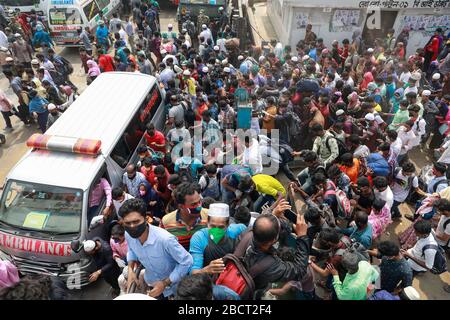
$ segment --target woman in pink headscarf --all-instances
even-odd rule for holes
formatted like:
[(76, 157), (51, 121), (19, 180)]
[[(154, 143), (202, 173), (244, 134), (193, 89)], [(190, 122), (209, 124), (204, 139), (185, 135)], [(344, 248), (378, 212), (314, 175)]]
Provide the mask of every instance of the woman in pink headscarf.
[(0, 259), (0, 289), (12, 286), (19, 282), (19, 276), (18, 272), (17, 267), (10, 262), (8, 261), (1, 261)]
[(101, 72), (100, 69), (97, 64), (94, 60), (88, 60), (87, 63), (88, 69), (89, 67), (88, 74), (88, 84), (89, 84), (96, 79), (96, 77), (100, 75)]
[(376, 199), (373, 204), (371, 213), (368, 218), (369, 223), (372, 225), (372, 235), (373, 239), (377, 239), (385, 230), (390, 223), (392, 222), (390, 208), (386, 205), (386, 201), (380, 199)]
[(360, 91), (366, 91), (369, 83), (373, 82), (374, 80), (374, 78), (371, 72), (370, 71), (365, 73), (362, 81), (359, 87)]

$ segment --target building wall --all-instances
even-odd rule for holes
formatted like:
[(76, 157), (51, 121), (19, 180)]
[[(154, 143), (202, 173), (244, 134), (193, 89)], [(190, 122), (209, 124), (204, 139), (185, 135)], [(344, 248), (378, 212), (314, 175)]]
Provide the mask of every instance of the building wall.
[[(398, 1), (386, 0), (382, 1), (322, 0), (318, 3), (313, 1), (287, 0), (268, 0), (268, 6), (267, 13), (281, 42), (295, 47), (299, 40), (304, 39), (306, 23), (311, 23), (314, 31), (318, 37), (323, 38), (326, 45), (330, 45), (333, 40), (341, 41), (347, 37), (351, 42), (353, 32), (358, 29), (362, 31), (365, 26), (368, 13), (368, 7), (388, 11), (397, 11), (398, 14), (393, 27), (397, 36), (404, 27), (404, 16), (420, 16), (432, 19), (425, 24), (426, 30), (411, 31), (407, 51), (408, 55), (413, 54), (416, 49), (425, 45), (433, 32), (434, 17), (446, 16), (444, 27), (450, 28), (450, 0), (410, 0)], [(343, 17), (344, 24), (340, 23)]]

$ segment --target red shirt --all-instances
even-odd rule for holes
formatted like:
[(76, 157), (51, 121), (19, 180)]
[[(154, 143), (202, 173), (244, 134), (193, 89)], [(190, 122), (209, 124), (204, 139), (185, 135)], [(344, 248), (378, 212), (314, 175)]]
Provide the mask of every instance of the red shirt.
[(110, 72), (115, 70), (113, 58), (110, 55), (104, 54), (100, 56), (99, 57), (99, 61), (98, 65), (102, 72)]
[(154, 170), (155, 166), (151, 166), (149, 170), (147, 170), (145, 166), (142, 166), (140, 170), (141, 173), (145, 176), (147, 180), (150, 184), (151, 184), (152, 188), (155, 182), (155, 177)]
[(208, 110), (208, 108), (206, 104), (207, 103), (202, 103), (197, 109), (195, 113), (195, 120), (198, 121), (202, 121), (202, 116), (201, 116), (204, 111)]
[[(146, 139), (147, 143), (147, 145), (155, 151), (159, 151), (165, 153), (166, 153), (166, 149), (165, 144), (166, 143), (165, 138), (165, 136), (160, 132), (155, 130), (155, 133), (153, 137), (152, 137), (147, 133), (149, 132), (145, 132), (144, 137)], [(164, 145), (163, 147), (158, 147), (151, 143), (154, 143), (160, 145)]]

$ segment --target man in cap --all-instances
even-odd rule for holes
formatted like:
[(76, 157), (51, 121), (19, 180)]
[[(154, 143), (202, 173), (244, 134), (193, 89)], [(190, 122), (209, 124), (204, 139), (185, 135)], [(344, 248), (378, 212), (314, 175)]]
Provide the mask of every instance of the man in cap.
[(224, 9), (225, 8), (221, 6), (218, 10), (219, 16), (219, 31), (222, 32), (224, 31), (229, 22), (229, 20), (227, 14)]
[[(190, 38), (193, 38), (196, 32), (196, 27), (194, 23), (190, 18), (190, 15), (188, 14), (185, 15), (185, 20), (182, 25), (182, 30), (186, 30)], [(192, 42), (191, 43), (192, 45)]]
[(113, 294), (116, 296), (119, 294), (120, 289), (117, 280), (121, 273), (120, 269), (113, 259), (113, 253), (109, 243), (103, 240), (99, 237), (95, 237), (91, 240), (87, 240), (83, 243), (83, 247), (84, 251), (87, 255), (91, 256), (94, 261), (96, 271), (89, 275), (89, 282), (96, 282), (101, 276), (114, 290)]
[(211, 30), (210, 30), (206, 24), (202, 24), (201, 29), (202, 30), (199, 35), (198, 38), (203, 38), (203, 42), (205, 45), (208, 41), (209, 38), (212, 42), (213, 40), (213, 38)]
[(194, 78), (192, 78), (191, 73), (188, 69), (187, 69), (183, 71), (183, 78), (182, 78), (185, 85), (185, 91), (192, 97), (190, 98), (195, 98), (196, 94), (196, 91), (197, 87), (196, 82)]
[(173, 31), (173, 26), (172, 24), (168, 24), (168, 30), (167, 32), (163, 32), (162, 35), (163, 38), (168, 39), (173, 43), (177, 38), (177, 36), (176, 32)]
[(204, 9), (201, 9), (197, 18), (197, 30), (202, 30), (202, 25), (208, 25), (210, 21), (209, 17), (206, 15)]
[(52, 103), (49, 103), (47, 108), (49, 112), (49, 113), (47, 121), (47, 131), (51, 126), (61, 115), (61, 111), (60, 113), (56, 106), (56, 105)]
[(26, 42), (21, 34), (17, 33), (15, 35), (15, 39), (16, 39), (11, 46), (12, 51), (14, 55), (16, 62), (23, 65), (28, 68), (32, 67), (31, 66), (32, 54), (33, 52), (31, 46)]
[(210, 205), (208, 212), (207, 227), (196, 232), (191, 239), (189, 251), (193, 258), (193, 265), (191, 271), (192, 274), (200, 273), (219, 274), (224, 270), (225, 266), (222, 259), (226, 254), (234, 252), (237, 239), (242, 232), (246, 230), (246, 226), (242, 224), (230, 224), (230, 218), (229, 205), (224, 203), (214, 203)]

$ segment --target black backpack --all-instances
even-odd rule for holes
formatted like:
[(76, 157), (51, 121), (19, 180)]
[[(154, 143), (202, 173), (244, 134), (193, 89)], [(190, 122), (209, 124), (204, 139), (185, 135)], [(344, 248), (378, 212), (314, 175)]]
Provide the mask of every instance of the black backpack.
[[(425, 250), (430, 249), (436, 250), (436, 252), (434, 260), (432, 269), (430, 270), (433, 274), (437, 274), (438, 275), (443, 273), (447, 271), (447, 264), (445, 256), (445, 251), (440, 246), (433, 244), (426, 244), (422, 249), (422, 256), (425, 257)], [(444, 229), (445, 231), (446, 224), (444, 224)], [(448, 219), (447, 224), (449, 221)]]
[(433, 188), (433, 192), (437, 192), (436, 191), (439, 185), (443, 184), (447, 184), (447, 186), (450, 186), (450, 181), (446, 179), (441, 179), (443, 180), (440, 180), (434, 184)]
[(349, 150), (345, 143), (343, 142), (339, 139), (335, 137), (333, 133), (333, 137), (327, 137), (325, 142), (326, 146), (331, 153), (331, 149), (329, 144), (329, 140), (331, 139), (335, 139), (337, 143), (338, 147), (338, 156), (337, 160), (339, 160), (342, 155), (349, 152)]
[(195, 124), (195, 113), (190, 104), (190, 103), (183, 101), (181, 103), (184, 108), (185, 112), (184, 115), (184, 119), (187, 127), (192, 126)]

